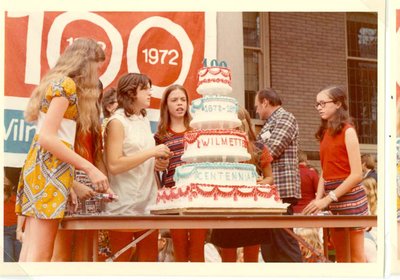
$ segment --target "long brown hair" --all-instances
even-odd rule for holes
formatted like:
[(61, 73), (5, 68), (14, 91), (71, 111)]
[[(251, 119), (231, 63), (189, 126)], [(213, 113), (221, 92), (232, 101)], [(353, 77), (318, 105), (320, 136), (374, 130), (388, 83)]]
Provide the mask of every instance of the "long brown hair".
[(107, 106), (113, 103), (116, 98), (117, 94), (116, 88), (112, 87), (105, 91), (103, 97), (101, 101), (102, 107), (102, 111), (105, 118), (109, 118), (111, 116), (111, 112), (108, 111)]
[(118, 108), (123, 108), (126, 116), (129, 117), (137, 113), (139, 113), (146, 117), (146, 110), (142, 108), (140, 112), (135, 112), (133, 105), (137, 99), (137, 94), (138, 90), (147, 88), (148, 86), (152, 87), (152, 83), (149, 77), (143, 74), (135, 73), (127, 73), (119, 79), (117, 87), (117, 92)]
[(316, 139), (319, 141), (321, 141), (327, 129), (331, 135), (334, 136), (340, 133), (346, 124), (354, 125), (348, 113), (347, 97), (346, 88), (339, 86), (330, 86), (321, 90), (319, 93), (324, 92), (331, 98), (334, 103), (340, 103), (341, 105), (336, 111), (333, 119), (328, 121), (321, 118), (321, 123), (319, 128), (315, 135)]
[(160, 120), (159, 120), (157, 132), (159, 136), (165, 136), (167, 133), (171, 123), (171, 120), (170, 115), (168, 109), (168, 98), (171, 93), (175, 90), (180, 90), (184, 93), (186, 97), (187, 109), (184, 116), (184, 124), (187, 129), (191, 128), (190, 127), (189, 125), (191, 120), (191, 117), (189, 113), (189, 99), (188, 94), (186, 90), (182, 85), (175, 84), (170, 86), (164, 91), (164, 92), (161, 99), (160, 106)]
[(242, 124), (239, 128), (241, 131), (245, 132), (248, 137), (248, 141), (249, 143), (248, 147), (248, 151), (251, 156), (251, 159), (247, 162), (254, 165), (255, 165), (258, 173), (262, 175), (262, 171), (260, 163), (261, 158), (261, 153), (260, 149), (256, 146), (255, 141), (256, 143), (256, 135), (254, 129), (252, 125), (250, 114), (248, 112), (244, 107), (240, 106), (239, 105), (238, 112), (238, 117)]
[(25, 115), (26, 120), (30, 122), (38, 120), (38, 118), (41, 102), (43, 99), (47, 88), (51, 81), (59, 80), (65, 77), (69, 77), (75, 81), (78, 100), (78, 109), (79, 115), (77, 121), (81, 126), (83, 131), (89, 132), (94, 118), (98, 113), (96, 106), (90, 106), (96, 104), (98, 96), (98, 74), (97, 63), (105, 61), (105, 54), (102, 48), (95, 40), (87, 38), (78, 38), (69, 46), (65, 50), (58, 59), (56, 64), (42, 79), (39, 85), (33, 91), (26, 110)]

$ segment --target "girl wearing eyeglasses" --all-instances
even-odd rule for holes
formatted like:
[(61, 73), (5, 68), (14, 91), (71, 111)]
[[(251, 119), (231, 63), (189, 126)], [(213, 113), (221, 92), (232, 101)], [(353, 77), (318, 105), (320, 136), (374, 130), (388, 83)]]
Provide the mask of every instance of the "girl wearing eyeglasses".
[[(357, 135), (352, 122), (349, 116), (348, 111), (346, 91), (342, 88), (337, 86), (332, 86), (324, 89), (318, 93), (315, 106), (321, 118), (321, 124), (316, 134), (317, 141), (320, 141), (320, 157), (322, 170), (317, 192), (316, 199), (309, 203), (302, 212), (305, 214), (316, 214), (326, 208), (336, 215), (368, 215), (368, 203), (366, 194), (364, 189), (361, 185), (362, 177), (362, 167), (360, 157), (360, 150)], [(350, 228), (350, 240), (351, 262), (365, 262), (364, 249), (364, 228)], [(334, 228), (331, 232), (336, 251), (336, 262), (346, 262), (346, 253), (342, 244), (344, 244), (344, 229)]]

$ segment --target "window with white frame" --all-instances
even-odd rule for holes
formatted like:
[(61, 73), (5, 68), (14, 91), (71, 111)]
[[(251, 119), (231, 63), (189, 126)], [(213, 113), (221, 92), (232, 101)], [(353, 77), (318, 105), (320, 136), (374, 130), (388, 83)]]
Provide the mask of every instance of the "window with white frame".
[(256, 94), (259, 89), (264, 87), (267, 82), (269, 81), (268, 68), (265, 68), (269, 45), (266, 41), (268, 37), (266, 33), (268, 30), (267, 26), (268, 18), (268, 13), (250, 12), (243, 12), (243, 29), (244, 51), (245, 95), (245, 107), (249, 112), (252, 118), (256, 118), (256, 114), (254, 108), (254, 99)]
[(347, 13), (347, 58), (349, 110), (355, 124), (359, 139), (361, 144), (377, 144), (377, 44), (378, 46), (377, 37), (377, 13)]

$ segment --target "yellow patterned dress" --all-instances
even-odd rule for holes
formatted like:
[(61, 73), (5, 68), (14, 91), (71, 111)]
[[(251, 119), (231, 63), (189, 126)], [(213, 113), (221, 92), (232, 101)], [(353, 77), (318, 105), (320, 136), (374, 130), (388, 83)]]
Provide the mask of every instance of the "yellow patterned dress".
[(76, 119), (78, 114), (77, 105), (76, 85), (71, 78), (66, 77), (56, 81), (51, 82), (46, 91), (45, 96), (41, 102), (39, 115), (37, 123), (37, 132), (34, 138), (22, 169), (17, 192), (16, 213), (20, 215), (30, 216), (42, 219), (57, 219), (63, 217), (69, 192), (73, 182), (74, 176), (74, 166), (61, 161), (38, 144), (38, 133), (39, 133), (51, 101), (55, 97), (64, 97), (68, 99), (69, 105), (63, 117), (58, 133), (59, 139), (69, 148), (73, 151), (76, 129)]

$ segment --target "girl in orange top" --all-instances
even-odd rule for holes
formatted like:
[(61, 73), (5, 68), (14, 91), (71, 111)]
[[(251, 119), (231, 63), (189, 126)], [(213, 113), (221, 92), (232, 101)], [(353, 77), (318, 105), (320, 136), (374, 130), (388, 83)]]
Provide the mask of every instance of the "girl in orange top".
[[(328, 207), (333, 214), (348, 215), (368, 215), (368, 203), (366, 194), (364, 189), (361, 185), (362, 177), (362, 170), (359, 144), (356, 132), (348, 115), (347, 98), (345, 90), (340, 87), (334, 86), (323, 89), (317, 96), (315, 107), (318, 111), (321, 117), (321, 124), (319, 129), (316, 134), (316, 138), (320, 141), (320, 157), (322, 170), (317, 192), (316, 199), (309, 203), (302, 212), (305, 214), (315, 214)], [(354, 228), (350, 230), (350, 240), (351, 262), (365, 262), (364, 249), (364, 228)], [(344, 262), (346, 254), (345, 249), (340, 245), (344, 244), (344, 229), (332, 229), (332, 237), (336, 252), (336, 258), (337, 262)]]

